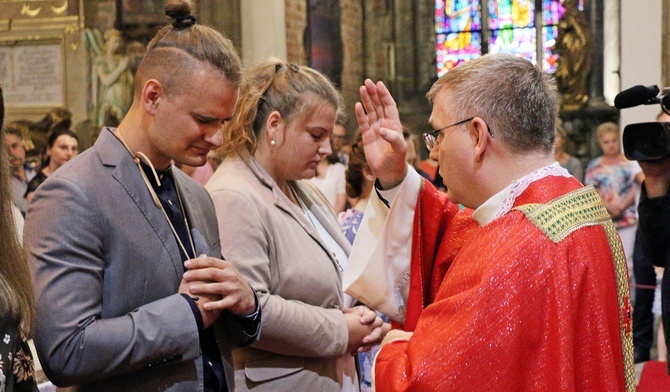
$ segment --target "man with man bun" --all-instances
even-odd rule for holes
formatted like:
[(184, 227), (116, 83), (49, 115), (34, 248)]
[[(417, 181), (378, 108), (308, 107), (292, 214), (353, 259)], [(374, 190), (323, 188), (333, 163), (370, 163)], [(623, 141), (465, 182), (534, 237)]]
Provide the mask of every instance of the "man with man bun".
[(47, 376), (58, 386), (76, 385), (82, 391), (234, 391), (229, 348), (252, 343), (259, 335), (260, 311), (257, 295), (233, 265), (222, 259), (214, 208), (206, 190), (173, 166), (172, 162), (194, 166), (204, 165), (209, 151), (222, 145), (221, 124), (232, 117), (241, 78), (241, 62), (231, 43), (214, 30), (197, 24), (189, 1), (169, 1), (165, 11), (173, 23), (161, 29), (151, 42), (136, 74), (134, 99), (128, 113), (117, 128), (103, 128), (96, 144), (49, 177), (35, 193), (26, 221), (25, 244), (34, 272), (37, 321), (34, 335), (37, 351)]

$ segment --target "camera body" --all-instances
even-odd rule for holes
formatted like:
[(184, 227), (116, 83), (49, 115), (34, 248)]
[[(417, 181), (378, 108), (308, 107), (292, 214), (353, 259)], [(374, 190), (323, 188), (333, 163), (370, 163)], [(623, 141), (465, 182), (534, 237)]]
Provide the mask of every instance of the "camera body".
[[(629, 160), (644, 161), (658, 160), (670, 156), (670, 122), (647, 122), (627, 125), (623, 131), (623, 146), (624, 154)], [(618, 94), (615, 99), (615, 106), (620, 109), (641, 105), (660, 104), (661, 108), (666, 114), (670, 115), (670, 89), (665, 88), (660, 96), (658, 86), (635, 86)]]
[(624, 129), (623, 134), (623, 146), (624, 154), (629, 160), (642, 161), (658, 160), (670, 155), (670, 123), (666, 122), (647, 122), (627, 125)]

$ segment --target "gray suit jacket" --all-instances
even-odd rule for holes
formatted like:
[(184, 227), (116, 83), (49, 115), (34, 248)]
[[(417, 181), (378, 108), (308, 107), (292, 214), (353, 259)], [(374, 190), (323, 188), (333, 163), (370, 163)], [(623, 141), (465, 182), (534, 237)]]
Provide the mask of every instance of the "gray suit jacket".
[[(237, 391), (341, 391), (340, 380), (344, 369), (337, 366), (348, 365), (353, 370), (353, 357), (345, 353), (348, 341), (348, 330), (341, 310), (344, 304), (340, 265), (309, 219), (288, 198), (265, 170), (251, 157), (247, 162), (235, 156), (226, 159), (206, 186), (212, 197), (219, 219), (225, 218), (228, 225), (220, 227), (223, 255), (234, 264), (259, 293), (263, 315), (263, 331), (259, 340), (251, 346), (233, 351)], [(331, 206), (319, 191), (307, 181), (297, 181), (292, 184), (307, 207), (348, 255), (350, 247), (339, 226)], [(240, 237), (245, 239), (243, 246), (230, 240)]]
[[(103, 391), (203, 391), (203, 373), (198, 330), (190, 304), (177, 292), (183, 273), (178, 245), (162, 212), (154, 203), (137, 167), (128, 152), (108, 129), (103, 129), (95, 145), (50, 176), (38, 189), (29, 207), (24, 234), (24, 245), (33, 266), (37, 317), (34, 339), (39, 357), (47, 376), (57, 385), (79, 385), (80, 390)], [(179, 170), (174, 170), (175, 181), (181, 193), (197, 253), (220, 258), (217, 222), (211, 200), (204, 189)], [(234, 316), (224, 312), (215, 327), (231, 391), (233, 379), (229, 345), (249, 344), (258, 335), (245, 334)]]

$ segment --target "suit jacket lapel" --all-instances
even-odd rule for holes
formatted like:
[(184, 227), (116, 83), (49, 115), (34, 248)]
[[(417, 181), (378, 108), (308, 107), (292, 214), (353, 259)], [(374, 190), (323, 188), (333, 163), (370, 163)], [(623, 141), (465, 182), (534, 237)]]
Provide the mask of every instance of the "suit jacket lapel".
[[(193, 205), (204, 203), (212, 203), (208, 200), (203, 200), (199, 197), (197, 192), (192, 192), (192, 186), (201, 186), (187, 183), (186, 177), (187, 175), (176, 168), (173, 168), (173, 175), (177, 189), (181, 196), (181, 200), (189, 225), (190, 231), (195, 249), (195, 256), (206, 254), (210, 256), (220, 258), (221, 255), (217, 245), (219, 238), (207, 238), (208, 233), (207, 228), (212, 224), (211, 220), (216, 218), (203, 215), (205, 208), (190, 208)], [(218, 227), (215, 234), (218, 236)]]
[[(272, 191), (275, 205), (297, 221), (303, 229), (328, 255), (336, 270), (340, 273), (340, 266), (330, 249), (320, 236), (317, 230), (306, 215), (300, 211), (300, 207), (295, 206), (292, 202), (277, 185), (267, 171), (259, 165), (253, 157), (247, 157), (246, 164), (256, 177), (268, 187)], [(301, 198), (308, 204), (307, 208), (314, 212), (316, 208), (311, 208), (313, 204), (312, 198), (308, 195), (309, 191), (302, 190), (302, 186), (298, 185), (301, 182), (293, 182), (294, 188)], [(322, 215), (316, 214), (321, 222), (327, 221)], [(348, 255), (349, 247), (347, 241), (347, 247), (343, 248)], [(331, 233), (330, 229), (326, 226)]]
[[(326, 200), (319, 194), (317, 190), (310, 182), (305, 180), (296, 182), (295, 188), (304, 202), (306, 208), (310, 210), (338, 244), (344, 251), (349, 256), (351, 246), (349, 242), (343, 234), (334, 214), (329, 208)], [(317, 199), (322, 199), (320, 203)]]
[[(134, 162), (130, 154), (119, 140), (112, 134), (110, 129), (106, 128), (100, 133), (100, 149), (96, 141), (96, 148), (101, 158), (103, 165), (113, 167), (112, 176), (126, 191), (129, 196), (154, 230), (155, 234), (163, 245), (169, 255), (179, 282), (183, 273), (183, 269), (178, 246), (171, 229), (162, 210), (154, 204), (150, 192), (141, 175), (140, 169)], [(151, 233), (144, 233), (145, 236)]]

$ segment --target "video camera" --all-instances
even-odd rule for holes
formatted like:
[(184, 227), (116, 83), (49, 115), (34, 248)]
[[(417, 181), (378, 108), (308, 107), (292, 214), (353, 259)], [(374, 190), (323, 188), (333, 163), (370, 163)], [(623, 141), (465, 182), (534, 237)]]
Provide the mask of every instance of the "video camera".
[[(670, 122), (647, 122), (627, 125), (623, 132), (623, 147), (626, 158), (638, 161), (649, 161), (658, 160), (670, 155)], [(670, 88), (664, 88), (662, 94), (657, 86), (647, 86), (637, 85), (621, 92), (615, 97), (614, 105), (619, 109), (629, 108), (641, 105), (660, 104), (662, 111), (670, 116)]]

